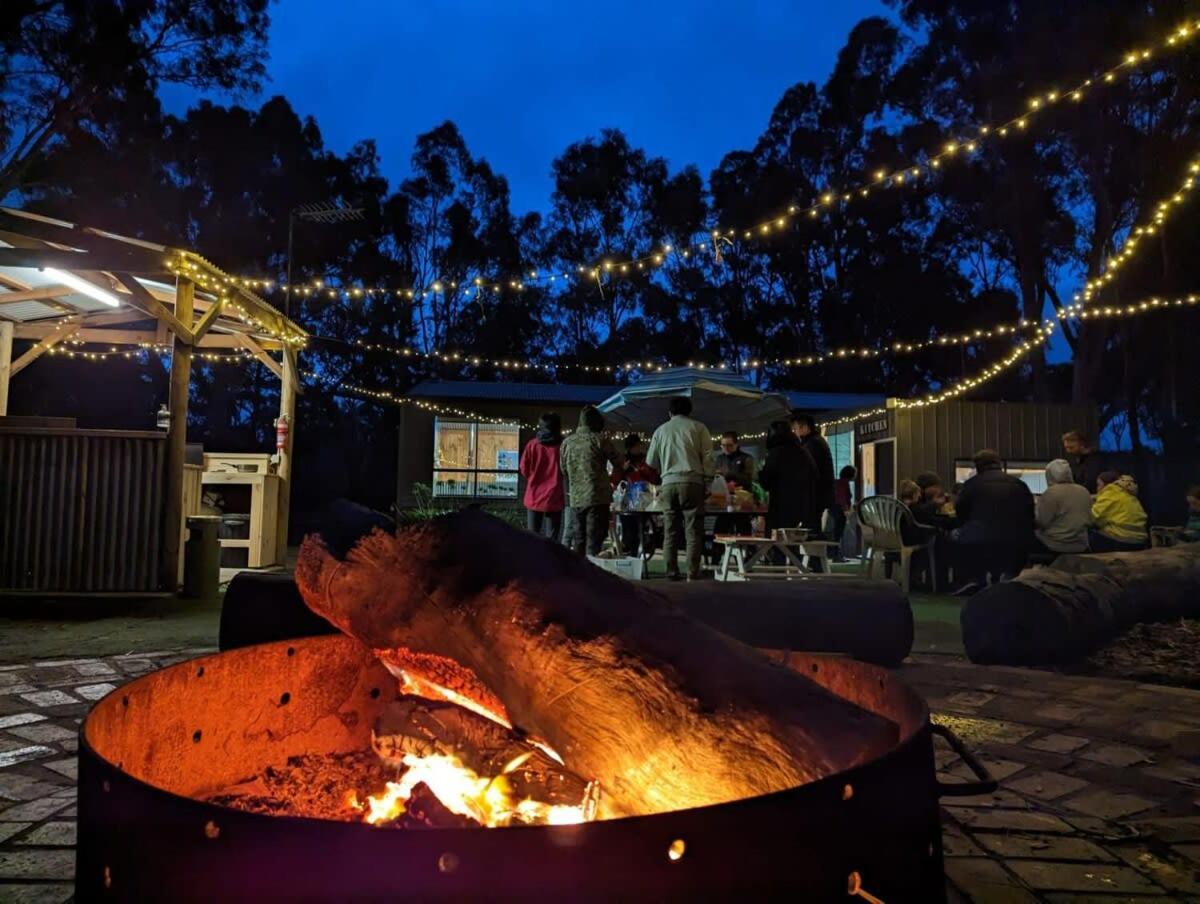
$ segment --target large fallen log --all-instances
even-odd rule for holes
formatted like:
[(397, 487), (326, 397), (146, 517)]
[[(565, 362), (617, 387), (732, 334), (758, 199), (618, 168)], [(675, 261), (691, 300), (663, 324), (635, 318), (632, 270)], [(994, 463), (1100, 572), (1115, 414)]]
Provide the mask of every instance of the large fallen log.
[(773, 663), (758, 652), (691, 619), (656, 594), (599, 569), (561, 547), (480, 513), (468, 511), (403, 530), (393, 537), (378, 530), (362, 540), (342, 562), (330, 555), (319, 538), (309, 537), (301, 548), (295, 579), (308, 606), (376, 651), (413, 693), (447, 688), (449, 699), (474, 705), (550, 746), (575, 773), (601, 784), (600, 813), (605, 816), (643, 814), (711, 804), (785, 789), (864, 762), (890, 749), (897, 740), (897, 726), (837, 697), (793, 671)]
[(973, 662), (984, 664), (1039, 665), (1067, 664), (1082, 659), (1103, 644), (1138, 623), (1185, 617), (1200, 617), (1200, 543), (1126, 553), (1062, 555), (1049, 567), (1028, 568), (1016, 580), (993, 585), (971, 597), (961, 613), (965, 651)]

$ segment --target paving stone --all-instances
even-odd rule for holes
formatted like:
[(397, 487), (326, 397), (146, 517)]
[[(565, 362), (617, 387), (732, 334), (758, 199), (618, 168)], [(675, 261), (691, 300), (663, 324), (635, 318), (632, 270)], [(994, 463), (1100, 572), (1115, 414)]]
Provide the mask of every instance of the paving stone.
[(35, 822), (46, 819), (71, 805), (71, 801), (63, 798), (47, 797), (37, 800), (24, 802), (6, 810), (0, 812), (0, 819), (7, 822), (22, 821), (31, 821)]
[(1039, 772), (1006, 782), (1005, 787), (1042, 800), (1052, 800), (1081, 790), (1089, 785), (1087, 781), (1060, 773), (1052, 772)]
[(1139, 722), (1132, 728), (1137, 739), (1151, 746), (1170, 746), (1178, 736), (1187, 734), (1195, 730), (1195, 725), (1174, 721), (1153, 719)]
[(30, 725), (23, 725), (8, 729), (8, 733), (26, 740), (45, 744), (76, 738), (77, 731), (65, 728), (59, 725), (49, 722), (44, 722)]
[(48, 821), (20, 839), (16, 844), (21, 845), (56, 847), (73, 847), (76, 843), (77, 832), (76, 828), (77, 824), (73, 821)]
[(75, 753), (78, 751), (78, 740), (76, 735), (68, 739), (64, 739), (59, 745), (64, 752)]
[(1183, 818), (1149, 819), (1135, 821), (1136, 825), (1142, 831), (1153, 834), (1154, 838), (1173, 844), (1184, 842), (1200, 842), (1200, 816), (1183, 816)]
[[(1003, 782), (1010, 777), (1028, 768), (1027, 764), (1011, 760), (995, 757), (985, 753), (981, 753), (977, 757), (993, 777), (999, 781)], [(939, 773), (946, 781), (956, 783), (972, 781), (978, 781), (978, 777), (966, 764), (961, 761)]]
[(1055, 815), (1028, 810), (992, 809), (974, 809), (948, 805), (946, 809), (955, 820), (974, 834), (986, 830), (1072, 834), (1074, 830), (1071, 825)]
[(968, 808), (1022, 810), (1032, 810), (1032, 805), (1026, 798), (1003, 789), (988, 794), (958, 797), (953, 798), (953, 806)]
[(1066, 835), (992, 833), (981, 832), (974, 837), (978, 843), (990, 851), (1004, 858), (1022, 858), (1093, 862), (1115, 862), (1117, 858), (1097, 845), (1084, 839)]
[(1034, 739), (1026, 742), (1026, 746), (1039, 750), (1062, 754), (1069, 754), (1088, 744), (1087, 738), (1055, 733), (1051, 733), (1041, 738)]
[(1194, 788), (1200, 788), (1200, 766), (1184, 760), (1170, 760), (1165, 762), (1146, 767), (1140, 770), (1142, 774)]
[(1162, 893), (1162, 889), (1136, 871), (1126, 866), (1099, 864), (1085, 864), (1037, 860), (1008, 860), (1005, 864), (1030, 886), (1037, 890), (1072, 891), (1115, 894)]
[(1181, 857), (1177, 863), (1167, 860), (1143, 846), (1130, 847), (1118, 846), (1113, 848), (1120, 858), (1164, 888), (1174, 892), (1191, 896), (1200, 895), (1200, 881), (1193, 866)]
[(33, 822), (0, 822), (0, 844), (32, 826)]
[(62, 787), (15, 771), (0, 771), (0, 797), (18, 801), (31, 801), (47, 796)]
[(977, 691), (961, 691), (944, 698), (948, 706), (973, 710), (989, 702), (995, 698), (995, 694), (986, 693)]
[(1154, 801), (1135, 795), (1101, 789), (1087, 792), (1066, 801), (1064, 805), (1073, 810), (1105, 819), (1117, 819), (1150, 809), (1156, 805)]
[(74, 757), (47, 762), (42, 764), (45, 768), (49, 769), (74, 781), (78, 781), (78, 760)]
[(44, 690), (21, 694), (21, 698), (39, 707), (49, 707), (77, 703), (77, 699), (59, 690)]
[(7, 753), (30, 746), (24, 738), (19, 739), (5, 735), (0, 735), (0, 754)]
[(1037, 900), (1028, 890), (1021, 888), (1011, 875), (996, 861), (985, 858), (961, 857), (946, 860), (945, 867), (947, 876), (959, 890), (969, 897), (972, 904), (1032, 904)]
[(943, 852), (946, 857), (971, 856), (985, 856), (985, 852), (964, 832), (954, 822), (946, 821), (943, 824), (942, 836)]
[(0, 769), (48, 755), (52, 755), (56, 752), (52, 748), (41, 745), (31, 745), (17, 748), (0, 753)]
[(1042, 900), (1052, 904), (1179, 904), (1179, 898), (1160, 895), (1099, 895), (1068, 893), (1060, 894), (1052, 893), (1043, 896)]
[(1110, 766), (1123, 768), (1141, 763), (1153, 762), (1152, 754), (1143, 749), (1127, 745), (1117, 744), (1105, 744), (1101, 745), (1093, 745), (1077, 754), (1080, 758)]
[(1173, 850), (1194, 861), (1200, 865), (1200, 844), (1187, 844), (1185, 845), (1174, 845)]
[(117, 674), (116, 670), (111, 666), (104, 662), (99, 660), (91, 660), (78, 663), (74, 665), (75, 670), (82, 676), (87, 677), (111, 676)]
[(0, 717), (0, 729), (8, 729), (11, 727), (24, 725), (42, 721), (48, 717), (40, 713), (26, 712)]
[(0, 688), (0, 694), (7, 695), (21, 695), (35, 691), (39, 688), (33, 684), (27, 683), (22, 683)]
[(95, 701), (100, 699), (112, 691), (116, 689), (116, 685), (109, 683), (102, 683), (76, 687), (75, 692), (86, 700)]
[(25, 850), (0, 851), (0, 879), (48, 879), (69, 880), (73, 878), (75, 854), (74, 850), (33, 849)]
[(72, 898), (73, 892), (73, 886), (68, 883), (40, 883), (36, 884), (6, 884), (0, 885), (0, 893), (7, 904), (62, 904)]
[(1042, 721), (1070, 724), (1078, 723), (1082, 718), (1090, 714), (1094, 714), (1096, 710), (1092, 707), (1072, 703), (1054, 702), (1032, 710), (1031, 718)]

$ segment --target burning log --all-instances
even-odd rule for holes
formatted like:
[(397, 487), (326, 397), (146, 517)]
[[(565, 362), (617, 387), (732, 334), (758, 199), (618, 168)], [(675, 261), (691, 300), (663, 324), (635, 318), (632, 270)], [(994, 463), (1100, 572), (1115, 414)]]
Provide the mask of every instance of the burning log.
[(574, 771), (601, 784), (601, 816), (647, 814), (728, 801), (789, 788), (862, 763), (889, 750), (897, 741), (896, 724), (862, 710), (748, 647), (689, 618), (658, 595), (601, 570), (560, 547), (474, 510), (408, 528), (393, 536), (377, 531), (362, 539), (343, 561), (332, 556), (317, 536), (305, 539), (295, 577), (308, 606), (376, 651), (412, 692), (438, 693), (550, 746)]

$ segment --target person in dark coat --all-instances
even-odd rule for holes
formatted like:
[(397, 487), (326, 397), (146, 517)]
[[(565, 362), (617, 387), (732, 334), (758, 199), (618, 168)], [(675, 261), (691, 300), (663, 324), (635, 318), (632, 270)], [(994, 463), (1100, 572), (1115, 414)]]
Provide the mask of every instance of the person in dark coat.
[(759, 472), (759, 483), (770, 495), (766, 521), (768, 529), (804, 527), (819, 531), (821, 511), (818, 506), (817, 491), (817, 468), (811, 457), (792, 433), (788, 422), (779, 421), (771, 424), (766, 439), (766, 458)]
[(971, 584), (981, 585), (989, 575), (997, 579), (1002, 576), (1015, 577), (1025, 566), (1029, 551), (1034, 547), (1035, 500), (1028, 486), (1020, 479), (1004, 472), (1002, 459), (995, 451), (984, 449), (974, 455), (976, 475), (966, 482), (956, 504), (956, 515), (961, 526), (952, 533), (955, 546), (956, 572), (963, 574)]
[(816, 501), (822, 514), (833, 507), (835, 503), (834, 495), (835, 479), (833, 456), (829, 446), (811, 415), (800, 413), (793, 413), (791, 417), (791, 430), (815, 463), (817, 471)]
[(1103, 457), (1093, 446), (1088, 437), (1077, 429), (1064, 433), (1061, 439), (1065, 458), (1070, 464), (1074, 483), (1084, 486), (1094, 497), (1098, 492), (1097, 479), (1106, 470)]

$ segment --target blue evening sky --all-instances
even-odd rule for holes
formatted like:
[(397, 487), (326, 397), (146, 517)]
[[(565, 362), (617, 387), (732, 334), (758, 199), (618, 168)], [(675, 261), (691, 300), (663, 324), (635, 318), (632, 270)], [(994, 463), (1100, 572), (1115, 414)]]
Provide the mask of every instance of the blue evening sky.
[[(889, 14), (882, 0), (730, 0), (573, 2), (569, 0), (427, 0), (413, 3), (384, 0), (282, 0), (271, 7), (269, 78), (261, 97), (240, 99), (246, 104), (283, 93), (301, 115), (314, 115), (329, 146), (340, 153), (362, 138), (377, 139), (384, 171), (394, 185), (406, 176), (414, 137), (448, 119), (458, 123), (473, 154), (485, 157), (511, 184), (514, 213), (546, 208), (551, 188), (550, 163), (570, 143), (612, 126), (624, 130), (633, 144), (668, 160), (673, 170), (694, 162), (705, 177), (727, 152), (752, 146), (785, 89), (798, 81), (825, 81), (851, 28), (865, 16)], [(194, 96), (167, 90), (167, 107), (177, 110)]]

